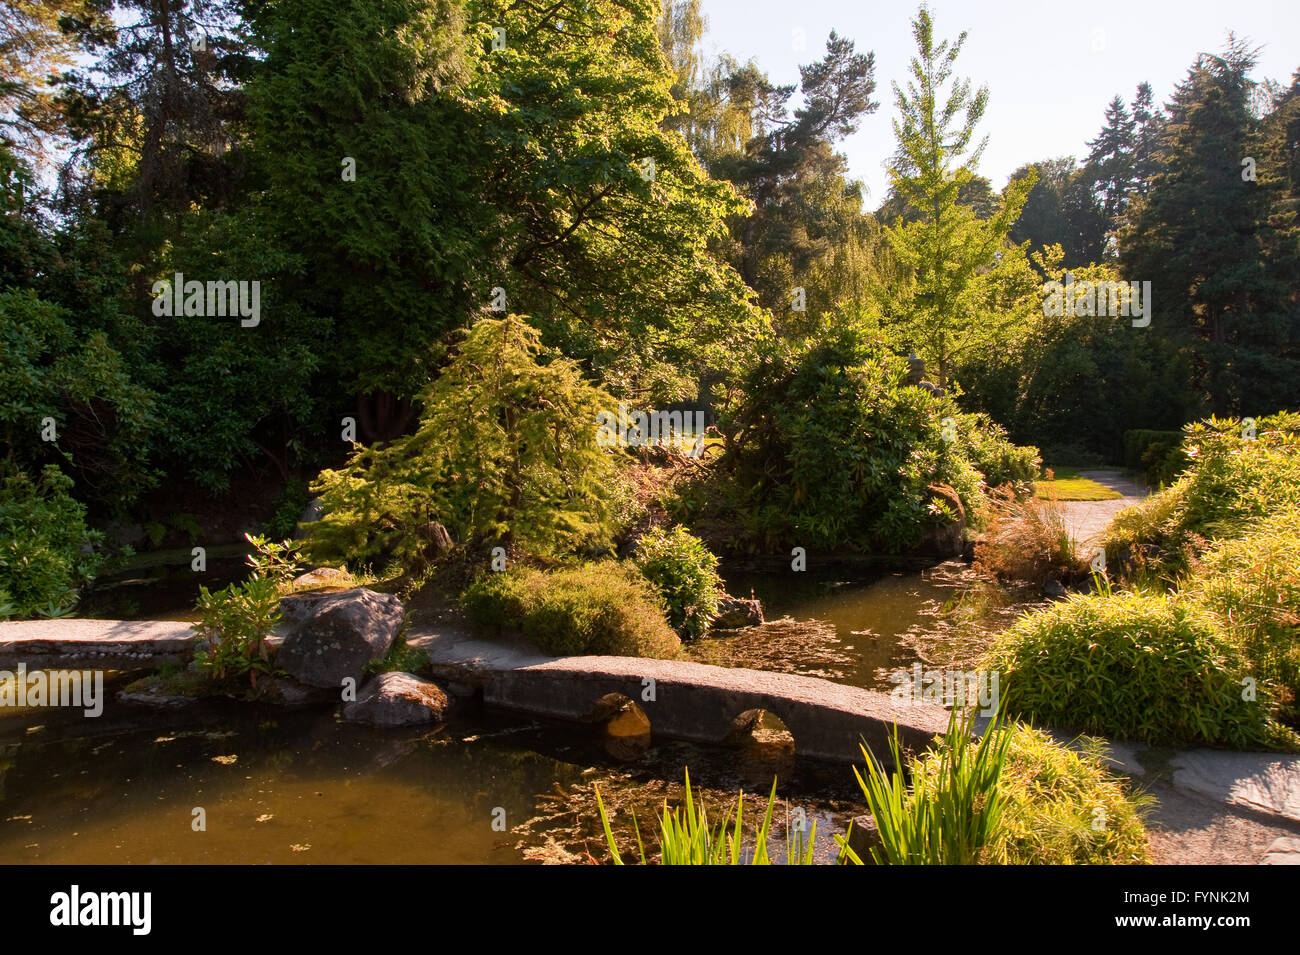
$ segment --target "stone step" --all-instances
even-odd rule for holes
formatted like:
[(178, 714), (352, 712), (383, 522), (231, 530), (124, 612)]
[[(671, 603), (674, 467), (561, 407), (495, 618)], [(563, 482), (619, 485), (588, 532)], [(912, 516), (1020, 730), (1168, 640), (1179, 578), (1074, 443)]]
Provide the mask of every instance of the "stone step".
[(131, 669), (154, 668), (169, 664), (184, 664), (192, 658), (197, 640), (190, 624), (184, 621), (131, 621), (84, 619), (54, 619), (0, 623), (0, 669), (13, 670), (20, 662), (30, 669)]

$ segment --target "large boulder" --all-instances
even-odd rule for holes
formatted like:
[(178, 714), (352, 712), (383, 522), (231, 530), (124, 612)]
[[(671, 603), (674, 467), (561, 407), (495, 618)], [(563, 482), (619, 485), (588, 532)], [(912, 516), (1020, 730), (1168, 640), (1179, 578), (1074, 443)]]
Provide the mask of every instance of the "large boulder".
[(728, 630), (760, 625), (764, 622), (760, 600), (754, 599), (745, 599), (724, 595), (719, 600), (718, 611), (711, 623), (711, 627), (716, 630)]
[(453, 705), (451, 698), (438, 684), (403, 672), (386, 672), (364, 685), (357, 699), (344, 705), (342, 715), (346, 720), (370, 723), (379, 726), (399, 726), (443, 721)]
[(355, 588), (347, 591), (290, 595), (281, 601), (285, 636), (276, 656), (276, 663), (298, 682), (312, 687), (339, 688), (346, 677), (361, 683), (364, 665), (387, 654), (402, 625), (406, 611), (397, 597), (363, 588)]

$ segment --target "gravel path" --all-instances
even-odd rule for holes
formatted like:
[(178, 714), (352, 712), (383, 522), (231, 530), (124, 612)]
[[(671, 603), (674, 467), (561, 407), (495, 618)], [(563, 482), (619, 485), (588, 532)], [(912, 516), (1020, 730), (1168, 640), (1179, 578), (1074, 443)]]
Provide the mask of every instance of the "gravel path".
[(1300, 756), (1215, 750), (1153, 751), (1140, 744), (1111, 743), (1109, 760), (1116, 769), (1159, 800), (1147, 820), (1155, 864), (1300, 864)]
[(1106, 527), (1119, 511), (1139, 503), (1149, 495), (1149, 489), (1145, 486), (1127, 478), (1119, 470), (1085, 470), (1079, 472), (1079, 476), (1090, 479), (1123, 495), (1123, 498), (1100, 501), (1067, 501), (1058, 503), (1068, 526), (1081, 551), (1086, 551), (1089, 545)]

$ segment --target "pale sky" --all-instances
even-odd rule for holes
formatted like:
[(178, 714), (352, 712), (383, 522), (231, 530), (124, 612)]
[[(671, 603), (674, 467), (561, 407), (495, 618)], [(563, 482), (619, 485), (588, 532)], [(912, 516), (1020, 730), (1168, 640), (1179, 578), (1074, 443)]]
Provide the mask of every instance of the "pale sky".
[[(1063, 155), (1082, 157), (1102, 126), (1106, 104), (1118, 93), (1130, 103), (1139, 82), (1151, 82), (1157, 103), (1164, 104), (1200, 52), (1221, 53), (1230, 29), (1261, 48), (1254, 79), (1272, 78), (1286, 85), (1300, 64), (1300, 0), (1086, 0), (1066, 5), (1048, 0), (930, 0), (937, 41), (967, 31), (968, 39), (955, 65), (955, 75), (989, 86), (989, 105), (977, 134), (990, 138), (979, 169), (999, 190), (1013, 171), (1026, 162)], [(878, 111), (863, 119), (857, 133), (837, 147), (849, 159), (850, 175), (867, 185), (866, 209), (873, 209), (887, 196), (888, 178), (884, 165), (894, 149), (891, 121), (895, 115), (891, 80), (906, 86), (908, 63), (915, 50), (909, 24), (919, 4), (862, 0), (701, 0), (708, 23), (703, 49), (709, 56), (725, 51), (743, 62), (753, 56), (775, 83), (798, 83), (798, 65), (821, 58), (830, 29), (855, 41), (858, 50), (875, 52)], [(804, 52), (796, 52), (797, 30), (806, 38)]]

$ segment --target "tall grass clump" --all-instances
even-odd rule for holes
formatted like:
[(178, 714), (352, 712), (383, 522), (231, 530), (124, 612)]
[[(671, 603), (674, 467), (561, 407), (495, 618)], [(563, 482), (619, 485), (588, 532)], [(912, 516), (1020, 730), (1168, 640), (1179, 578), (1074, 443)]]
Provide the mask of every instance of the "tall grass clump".
[(1007, 580), (1018, 580), (1040, 585), (1049, 580), (1066, 581), (1082, 576), (1087, 568), (1076, 555), (1074, 541), (1057, 501), (1018, 497), (1008, 488), (1000, 488), (990, 492), (986, 530), (975, 546), (974, 569), (989, 576)]
[[(752, 846), (746, 847), (743, 826), (743, 791), (739, 795), (727, 817), (714, 828), (709, 821), (705, 804), (694, 802), (688, 769), (685, 774), (684, 806), (670, 809), (666, 801), (659, 822), (659, 858), (662, 865), (770, 865), (771, 822), (776, 798), (776, 780), (774, 779), (763, 819), (755, 834)], [(813, 821), (806, 837), (799, 831), (792, 839), (788, 829), (784, 862), (789, 865), (812, 865), (816, 825)], [(597, 786), (596, 793), (599, 815), (612, 859), (617, 866), (625, 864), (616, 844), (609, 818)], [(633, 814), (640, 864), (648, 864), (644, 843)]]
[[(913, 761), (912, 784), (909, 788), (896, 726), (890, 742), (893, 769), (889, 773), (863, 745), (867, 776), (853, 770), (877, 827), (881, 846), (870, 851), (877, 864), (972, 864), (987, 860), (985, 850), (997, 834), (1005, 803), (999, 784), (1007, 756), (1011, 735), (999, 731), (1000, 721), (996, 721), (977, 743), (972, 740), (972, 720), (953, 711), (947, 730), (931, 763)], [(841, 838), (842, 853), (851, 861), (862, 862)]]
[[(948, 730), (933, 749), (908, 758), (905, 772), (896, 736), (890, 741), (895, 770), (888, 775), (867, 751), (867, 777), (857, 777), (877, 827), (881, 846), (870, 851), (877, 864), (1130, 864), (1150, 862), (1148, 836), (1141, 815), (1153, 800), (1144, 796), (1129, 797), (1121, 781), (1105, 771), (1099, 740), (1082, 739), (1079, 751), (1058, 744), (1045, 733), (1024, 725), (995, 720), (978, 742), (972, 739), (970, 722), (953, 714)], [(843, 862), (863, 862), (840, 837)]]
[(1143, 593), (1107, 594), (1075, 595), (1023, 617), (995, 640), (985, 667), (1002, 672), (1002, 700), (1007, 713), (1059, 728), (1170, 745), (1206, 744), (1248, 748), (1289, 745), (1293, 737), (1271, 718), (1273, 701), (1267, 687), (1252, 688), (1246, 658), (1212, 614), (1191, 600)]
[(609, 561), (577, 565), (548, 571), (525, 567), (485, 575), (470, 585), (462, 596), (462, 605), (474, 625), (493, 632), (518, 631), (544, 651), (556, 655), (601, 654), (671, 658), (680, 654), (680, 640), (665, 620), (664, 611), (654, 588), (636, 569)]

